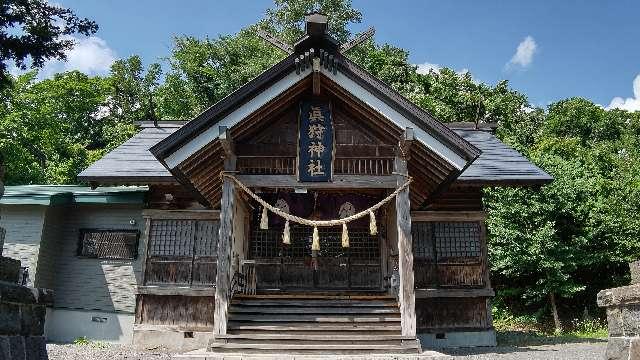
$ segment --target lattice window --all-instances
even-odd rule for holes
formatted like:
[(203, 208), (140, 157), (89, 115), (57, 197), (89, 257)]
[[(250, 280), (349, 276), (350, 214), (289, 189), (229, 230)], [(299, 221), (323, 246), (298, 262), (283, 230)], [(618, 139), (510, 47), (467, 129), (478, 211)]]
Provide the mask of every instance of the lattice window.
[(77, 254), (78, 256), (101, 259), (136, 259), (138, 254), (138, 249), (139, 231), (135, 230), (114, 230), (92, 229), (80, 229), (80, 239)]
[(478, 258), (481, 256), (480, 237), (480, 225), (476, 222), (436, 222), (434, 225), (434, 233), (438, 262), (442, 262), (455, 261), (461, 258)]
[(435, 250), (433, 244), (433, 224), (428, 222), (412, 222), (412, 237), (414, 258), (418, 259), (434, 261), (435, 259)]
[[(283, 257), (294, 258), (302, 258), (311, 256), (312, 227), (290, 223), (290, 233), (291, 245), (282, 245), (282, 235), (283, 227), (270, 225), (268, 230), (253, 229), (251, 233), (251, 254), (254, 259)], [(342, 231), (341, 227), (332, 227), (330, 228), (319, 228), (320, 246), (319, 256), (336, 258), (349, 256), (353, 258), (364, 259), (379, 259), (380, 253), (378, 238), (369, 234), (368, 230), (349, 230), (350, 245), (348, 249), (342, 248), (341, 237)], [(260, 219), (254, 219), (254, 224), (258, 224)]]
[(479, 260), (482, 254), (481, 243), (481, 230), (479, 222), (413, 222), (412, 227), (413, 249), (415, 258), (440, 263), (447, 263), (460, 261)]
[(219, 227), (219, 221), (207, 220), (152, 219), (150, 223), (148, 245), (147, 265), (145, 269), (145, 284), (162, 285), (173, 284), (196, 286), (209, 286), (215, 283), (217, 256), (217, 243)]
[(149, 233), (149, 256), (216, 256), (217, 236), (219, 225), (219, 221), (199, 220), (152, 220)]
[[(349, 250), (351, 259), (359, 259), (376, 260), (380, 258), (380, 249), (377, 236), (371, 236), (367, 228), (366, 230), (349, 230), (349, 234), (350, 246)], [(379, 232), (384, 233), (384, 229), (378, 228)], [(337, 241), (341, 241), (339, 237)]]

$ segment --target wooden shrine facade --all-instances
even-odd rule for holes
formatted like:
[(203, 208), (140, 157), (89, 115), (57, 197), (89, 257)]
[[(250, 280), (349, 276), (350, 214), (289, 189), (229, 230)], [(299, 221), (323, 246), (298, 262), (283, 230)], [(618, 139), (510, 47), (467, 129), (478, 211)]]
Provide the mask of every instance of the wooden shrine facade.
[[(396, 301), (402, 342), (420, 338), (427, 347), (451, 332), (492, 334), (490, 300), (493, 295), (488, 272), (486, 216), (482, 203), (483, 186), (545, 184), (551, 178), (486, 132), (454, 131), (349, 60), (326, 31), (326, 17), (310, 16), (306, 34), (286, 58), (189, 122), (164, 129), (155, 125), (148, 132), (150, 140), (143, 151), (145, 167), (154, 161), (159, 167), (121, 178), (109, 174), (95, 175), (90, 168), (80, 178), (97, 183), (145, 183), (150, 185), (145, 227), (142, 278), (137, 297), (136, 326), (141, 329), (157, 326), (187, 332), (205, 332), (225, 343), (230, 339), (229, 318), (234, 298), (241, 294), (303, 295), (316, 294), (388, 296)], [(337, 220), (372, 207), (397, 189), (403, 189), (373, 213), (378, 232), (370, 231), (369, 217), (349, 223), (349, 247), (342, 247), (340, 227), (320, 228), (318, 249), (314, 249), (312, 227), (291, 223), (289, 229), (291, 244), (283, 244), (284, 221), (270, 214), (267, 229), (261, 226), (263, 208), (239, 184), (286, 213), (314, 220)], [(498, 170), (503, 153), (513, 157), (503, 164), (522, 167), (523, 171)], [(109, 161), (109, 155), (95, 165), (102, 170)], [(144, 143), (133, 138), (126, 146)], [(479, 145), (487, 149), (485, 160)], [(515, 174), (508, 180), (501, 174)]]

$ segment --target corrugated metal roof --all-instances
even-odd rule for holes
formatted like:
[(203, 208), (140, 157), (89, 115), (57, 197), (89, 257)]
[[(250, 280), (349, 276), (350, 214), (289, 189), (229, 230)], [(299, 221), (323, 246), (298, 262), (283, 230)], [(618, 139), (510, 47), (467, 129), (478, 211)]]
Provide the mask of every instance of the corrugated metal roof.
[(72, 203), (141, 203), (144, 201), (144, 194), (148, 191), (148, 187), (144, 186), (132, 186), (100, 187), (93, 189), (88, 187), (71, 185), (22, 185), (18, 186), (6, 186), (4, 194), (0, 199), (0, 204), (21, 204), (44, 205), (50, 205)]
[[(174, 181), (171, 173), (148, 151), (151, 147), (181, 127), (174, 123), (165, 125), (160, 122), (158, 127), (145, 127), (132, 138), (108, 154), (85, 170), (78, 176), (81, 181), (95, 181), (101, 183), (139, 183), (168, 182)], [(456, 133), (482, 151), (479, 157), (467, 167), (457, 180), (458, 182), (485, 184), (543, 184), (552, 181), (552, 177), (527, 159), (521, 154), (501, 141), (490, 132), (470, 129), (453, 129)]]

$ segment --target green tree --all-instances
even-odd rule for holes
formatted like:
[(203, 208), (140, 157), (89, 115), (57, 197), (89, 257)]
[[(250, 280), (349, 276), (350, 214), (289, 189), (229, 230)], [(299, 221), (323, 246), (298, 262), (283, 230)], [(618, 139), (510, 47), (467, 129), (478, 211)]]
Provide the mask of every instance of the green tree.
[(144, 120), (157, 120), (161, 115), (157, 113), (157, 96), (161, 73), (162, 73), (160, 65), (156, 63), (150, 64), (146, 71), (139, 56), (133, 56), (128, 58), (115, 61), (111, 68), (110, 74), (106, 80), (109, 85), (109, 93), (104, 121), (108, 122), (110, 126), (105, 128), (106, 149), (111, 150), (135, 134), (136, 130), (135, 123)]
[(96, 23), (88, 19), (82, 19), (76, 16), (73, 11), (51, 3), (45, 0), (4, 0), (0, 4), (0, 86), (5, 86), (10, 83), (7, 74), (7, 68), (12, 61), (19, 69), (27, 70), (27, 60), (30, 59), (32, 67), (38, 68), (43, 66), (46, 60), (51, 59), (66, 60), (65, 52), (73, 47), (74, 42), (70, 35), (77, 34), (90, 35), (96, 32), (98, 28)]
[(99, 111), (105, 104), (108, 88), (104, 79), (98, 77), (92, 78), (79, 72), (75, 71), (55, 75), (52, 79), (35, 82), (36, 73), (32, 72), (13, 79), (13, 86), (2, 91), (3, 102), (0, 111), (0, 133), (6, 134), (0, 138), (0, 150), (5, 158), (7, 170), (7, 184), (51, 183), (55, 184), (74, 183), (77, 174), (103, 153), (101, 149), (105, 143), (102, 119)]
[(489, 209), (490, 253), (495, 283), (506, 299), (518, 303), (523, 296), (534, 309), (549, 303), (557, 328), (561, 328), (558, 304), (565, 301), (574, 308), (594, 307), (596, 291), (625, 283), (626, 263), (640, 256), (640, 245), (636, 240), (639, 235), (640, 183), (638, 179), (638, 115), (618, 110), (605, 110), (584, 99), (572, 98), (551, 104), (546, 115), (539, 110), (530, 112), (521, 123), (507, 123), (500, 131), (504, 136), (529, 155), (531, 159), (554, 176), (555, 181), (539, 190), (513, 189), (493, 189), (487, 192), (486, 202)]

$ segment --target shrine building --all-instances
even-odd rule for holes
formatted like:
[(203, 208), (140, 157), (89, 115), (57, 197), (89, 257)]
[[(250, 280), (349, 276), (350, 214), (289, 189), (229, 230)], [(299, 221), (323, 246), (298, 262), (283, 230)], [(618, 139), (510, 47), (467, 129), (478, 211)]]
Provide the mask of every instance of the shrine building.
[[(82, 172), (78, 179), (94, 187), (83, 192), (104, 200), (83, 212), (81, 202), (68, 201), (65, 213), (54, 220), (71, 229), (54, 241), (70, 244), (46, 247), (43, 235), (39, 249), (65, 253), (65, 266), (55, 263), (60, 256), (50, 255), (51, 261), (35, 261), (34, 276), (48, 268), (58, 270), (46, 277), (60, 299), (51, 310), (47, 335), (54, 339), (68, 323), (90, 322), (91, 337), (133, 343), (143, 347), (166, 345), (185, 351), (201, 348), (217, 352), (268, 353), (288, 351), (306, 353), (415, 353), (423, 349), (463, 346), (495, 346), (495, 336), (491, 315), (492, 288), (488, 268), (486, 214), (482, 200), (484, 188), (499, 186), (543, 186), (553, 178), (496, 138), (489, 124), (443, 123), (344, 56), (345, 48), (328, 34), (326, 17), (318, 13), (307, 16), (306, 33), (291, 49), (288, 56), (190, 121), (143, 122), (137, 134)], [(82, 265), (105, 275), (98, 287), (83, 289)], [(2, 215), (11, 218), (13, 192), (8, 188)], [(8, 235), (4, 247), (14, 243)]]

